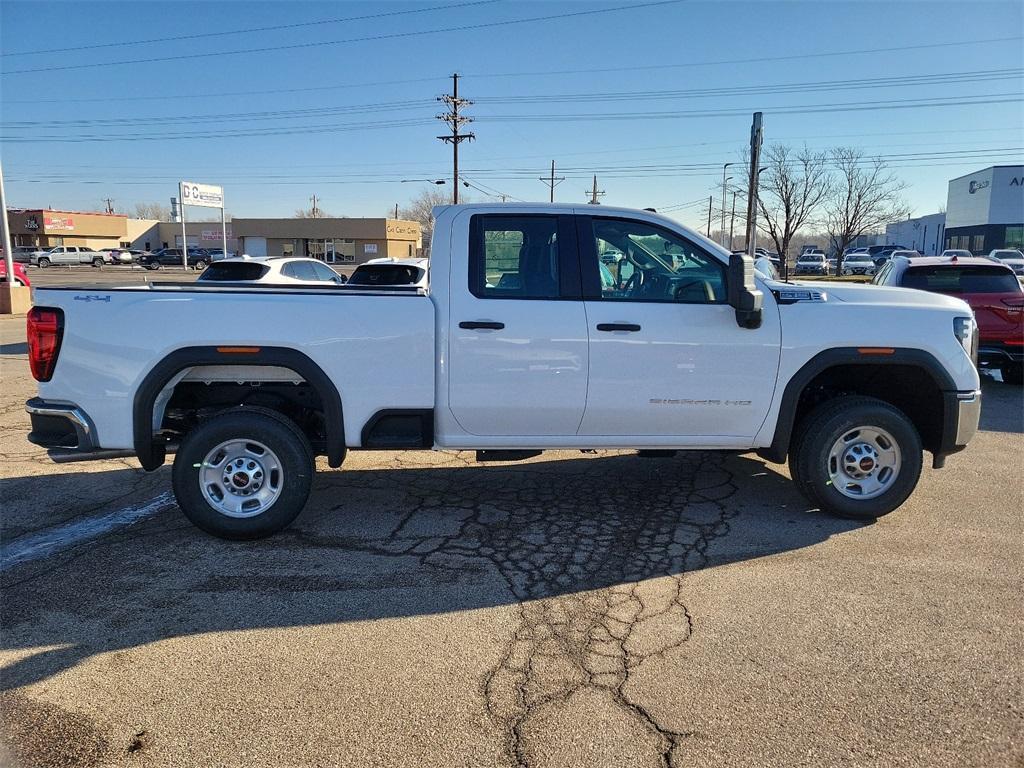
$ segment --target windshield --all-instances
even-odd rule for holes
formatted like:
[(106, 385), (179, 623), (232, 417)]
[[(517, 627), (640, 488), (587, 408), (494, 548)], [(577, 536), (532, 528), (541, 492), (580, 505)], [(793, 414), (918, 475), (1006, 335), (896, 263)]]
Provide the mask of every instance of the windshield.
[(962, 266), (935, 265), (909, 268), (903, 277), (902, 287), (915, 288), (935, 292), (957, 294), (1021, 293), (1021, 287), (1015, 275), (1007, 269), (994, 266)]
[(1024, 255), (1020, 251), (1012, 250), (1000, 250), (994, 252), (994, 256), (1002, 260), (1017, 260), (1024, 259)]
[(798, 261), (805, 262), (821, 262), (824, 258), (824, 254), (816, 253), (810, 254), (804, 254), (799, 257)]

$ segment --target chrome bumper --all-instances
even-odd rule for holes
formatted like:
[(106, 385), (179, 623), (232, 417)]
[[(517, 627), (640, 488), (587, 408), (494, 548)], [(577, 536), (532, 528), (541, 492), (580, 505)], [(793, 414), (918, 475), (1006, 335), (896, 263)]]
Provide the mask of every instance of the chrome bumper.
[(973, 392), (963, 392), (957, 393), (957, 420), (954, 443), (958, 447), (967, 445), (977, 432), (980, 420), (981, 410), (981, 390)]

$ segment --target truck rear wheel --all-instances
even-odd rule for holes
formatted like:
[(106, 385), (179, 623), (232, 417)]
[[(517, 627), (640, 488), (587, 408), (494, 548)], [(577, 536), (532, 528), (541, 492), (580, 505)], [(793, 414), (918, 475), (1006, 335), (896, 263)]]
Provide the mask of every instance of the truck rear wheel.
[(306, 437), (293, 422), (276, 412), (242, 407), (213, 417), (187, 434), (176, 455), (173, 467), (173, 487), (177, 501), (184, 514), (199, 528), (219, 538), (239, 540), (264, 538), (288, 526), (304, 507), (309, 495), (315, 466), (312, 450)]
[(872, 520), (887, 514), (902, 505), (916, 487), (922, 467), (922, 445), (917, 430), (905, 414), (890, 404), (874, 398), (857, 396), (843, 396), (825, 402), (808, 414), (797, 434), (791, 459), (791, 473), (800, 490), (810, 502), (824, 511), (843, 517), (861, 520)]

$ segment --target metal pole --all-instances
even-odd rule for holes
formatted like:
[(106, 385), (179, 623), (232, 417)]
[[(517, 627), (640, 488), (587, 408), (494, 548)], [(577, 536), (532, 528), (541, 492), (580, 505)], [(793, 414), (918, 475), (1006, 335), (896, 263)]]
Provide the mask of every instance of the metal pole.
[(733, 164), (732, 162), (723, 164), (722, 190), (721, 213), (721, 231), (720, 236), (722, 245), (725, 245), (725, 220), (726, 190), (726, 169)]
[(180, 201), (179, 206), (181, 215), (182, 227), (182, 235), (183, 239), (182, 246), (182, 254), (183, 266), (187, 271), (187, 239), (186, 222), (185, 207), (183, 202), (184, 196), (179, 194)]
[(6, 202), (6, 198), (3, 181), (2, 165), (0, 165), (0, 218), (2, 218), (2, 244), (4, 251), (4, 260), (6, 267), (6, 281), (13, 286), (14, 282), (14, 272), (13, 257)]
[(227, 240), (226, 233), (226, 216), (223, 197), (222, 196), (221, 216), (222, 230), (223, 258), (228, 258)]
[(737, 192), (735, 189), (732, 194), (732, 204), (730, 224), (729, 235), (729, 250), (733, 250), (734, 238), (735, 213)]
[(707, 231), (707, 235), (710, 239), (711, 231), (711, 222), (713, 206), (713, 196), (709, 196), (709, 207), (708, 216)]

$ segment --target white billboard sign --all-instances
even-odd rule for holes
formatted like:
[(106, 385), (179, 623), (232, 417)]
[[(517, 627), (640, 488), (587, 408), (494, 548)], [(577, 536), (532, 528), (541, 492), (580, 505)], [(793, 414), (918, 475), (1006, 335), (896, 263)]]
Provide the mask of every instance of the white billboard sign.
[(224, 199), (223, 188), (218, 186), (182, 181), (179, 184), (180, 201), (182, 205), (186, 205), (219, 208), (223, 208)]

